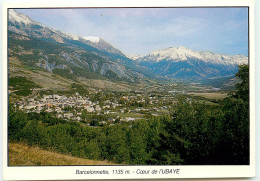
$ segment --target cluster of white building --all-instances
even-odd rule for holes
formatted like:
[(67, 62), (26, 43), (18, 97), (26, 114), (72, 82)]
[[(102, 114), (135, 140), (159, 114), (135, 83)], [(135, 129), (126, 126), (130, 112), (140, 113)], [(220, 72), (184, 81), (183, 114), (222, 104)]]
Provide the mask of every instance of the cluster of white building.
[[(118, 115), (118, 113), (128, 113), (133, 112), (137, 113), (142, 112), (150, 112), (151, 110), (154, 112), (153, 116), (157, 116), (160, 114), (154, 114), (163, 110), (167, 110), (171, 106), (153, 107), (154, 108), (137, 107), (130, 110), (129, 108), (125, 107), (118, 103), (117, 99), (103, 101), (101, 105), (98, 101), (94, 102), (89, 99), (91, 98), (80, 96), (77, 92), (75, 95), (68, 97), (64, 95), (61, 96), (56, 94), (52, 95), (44, 95), (40, 98), (38, 97), (30, 98), (26, 100), (18, 101), (16, 107), (26, 112), (34, 112), (39, 113), (43, 111), (50, 113), (55, 113), (55, 116), (59, 118), (63, 118), (67, 120), (76, 121), (82, 121), (82, 113), (84, 110), (90, 113), (95, 113), (98, 115), (102, 114), (107, 115)], [(154, 104), (156, 105), (159, 101), (157, 96), (151, 96), (145, 97), (139, 94), (135, 95), (125, 96), (120, 97), (128, 102), (134, 101), (139, 102), (146, 102), (151, 105)], [(126, 122), (133, 121), (140, 118), (125, 117), (121, 117), (120, 120)], [(165, 101), (166, 100), (172, 100), (167, 97), (161, 97), (161, 100)]]
[(90, 113), (94, 113), (95, 112), (99, 113), (103, 109), (115, 108), (118, 106), (122, 106), (119, 104), (114, 102), (108, 101), (106, 101), (104, 106), (100, 106), (98, 100), (97, 102), (93, 102), (87, 97), (83, 97), (78, 94), (75, 96), (68, 97), (64, 95), (62, 96), (54, 94), (55, 95), (43, 95), (43, 97), (37, 100), (36, 99), (38, 98), (32, 98), (28, 99), (25, 101), (18, 101), (17, 104), (18, 108), (26, 112), (34, 112), (39, 113), (42, 111), (49, 112), (55, 112), (57, 117), (60, 118), (65, 118), (69, 120), (79, 121), (82, 120), (81, 115), (82, 117), (82, 112), (72, 113), (68, 111), (66, 111), (70, 108), (71, 108), (79, 110), (85, 110)]
[(89, 98), (78, 96), (69, 97), (63, 96), (65, 95), (61, 96), (54, 94), (56, 95), (45, 95), (40, 99), (36, 101), (35, 98), (31, 98), (26, 101), (24, 101), (18, 102), (19, 108), (20, 109), (27, 111), (32, 111), (39, 112), (46, 108), (45, 112), (52, 112), (56, 111), (58, 113), (64, 112), (61, 110), (67, 107), (74, 107), (87, 109), (89, 112), (93, 112), (95, 110), (94, 107), (96, 104), (96, 110), (99, 110), (100, 108), (97, 104), (89, 100)]

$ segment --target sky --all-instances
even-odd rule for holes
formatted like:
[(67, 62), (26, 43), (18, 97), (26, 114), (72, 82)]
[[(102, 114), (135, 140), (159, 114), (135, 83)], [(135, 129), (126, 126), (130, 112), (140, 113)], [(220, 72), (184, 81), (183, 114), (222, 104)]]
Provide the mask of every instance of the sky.
[(242, 7), (236, 8), (98, 8), (64, 9), (19, 9), (18, 11), (29, 16), (30, 18), (39, 22), (46, 26), (51, 27), (69, 34), (75, 34), (81, 36), (96, 36), (100, 37), (127, 55), (145, 55), (155, 50), (165, 49), (171, 47), (176, 47), (183, 46), (196, 51), (209, 51), (219, 53), (232, 55), (237, 54), (248, 56), (248, 9)]

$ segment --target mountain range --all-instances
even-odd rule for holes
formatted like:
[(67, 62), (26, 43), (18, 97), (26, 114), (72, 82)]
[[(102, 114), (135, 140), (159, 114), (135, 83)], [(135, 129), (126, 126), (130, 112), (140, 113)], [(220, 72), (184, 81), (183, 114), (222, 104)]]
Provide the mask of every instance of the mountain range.
[(171, 47), (163, 50), (154, 51), (145, 56), (135, 58), (135, 60), (139, 65), (144, 66), (154, 73), (160, 75), (164, 77), (170, 77), (180, 79), (206, 79), (211, 78), (231, 76), (235, 74), (238, 70), (238, 65), (244, 64), (248, 64), (248, 57), (241, 55), (230, 55), (218, 54), (204, 51), (200, 52), (191, 50), (184, 47), (180, 47), (176, 48), (175, 47)]
[(233, 77), (238, 70), (238, 65), (248, 63), (248, 57), (241, 55), (226, 55), (207, 52), (200, 52), (191, 50), (184, 47), (180, 47), (176, 48), (172, 47), (167, 49), (154, 51), (144, 56), (127, 56), (122, 52), (101, 38), (100, 37), (71, 35), (45, 26), (40, 23), (33, 20), (27, 16), (15, 10), (9, 9), (8, 34), (9, 56), (9, 64), (11, 60), (17, 60), (24, 66), (47, 72), (70, 80), (77, 81), (83, 79), (100, 79), (104, 80), (128, 83), (142, 82), (142, 80), (164, 78), (169, 78), (187, 80), (199, 80), (229, 77)]
[[(95, 77), (100, 78), (100, 77), (123, 81), (132, 82), (143, 77), (143, 74), (138, 72), (138, 68), (132, 65), (133, 61), (125, 56), (122, 52), (100, 38), (99, 41), (94, 42), (85, 37), (79, 37), (81, 36), (67, 34), (62, 32), (45, 26), (31, 19), (27, 16), (14, 10), (9, 10), (9, 19), (8, 23), (9, 37), (9, 55), (14, 55), (25, 64), (35, 67), (40, 67), (50, 72), (59, 73), (64, 75), (69, 72), (68, 77), (73, 77), (78, 76), (83, 77), (85, 76), (90, 77), (86, 74), (91, 74)], [(18, 55), (17, 52), (21, 52)]]

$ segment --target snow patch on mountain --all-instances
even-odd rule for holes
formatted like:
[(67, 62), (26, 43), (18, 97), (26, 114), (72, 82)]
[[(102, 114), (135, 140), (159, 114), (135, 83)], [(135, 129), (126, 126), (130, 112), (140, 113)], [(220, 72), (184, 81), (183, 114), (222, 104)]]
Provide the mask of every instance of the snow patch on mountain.
[(87, 37), (83, 37), (83, 39), (90, 41), (93, 43), (99, 43), (100, 39), (100, 37), (90, 36), (85, 36)]
[(202, 56), (197, 52), (191, 50), (184, 47), (180, 47), (176, 48), (172, 47), (164, 50), (154, 51), (152, 52), (147, 56), (156, 57), (155, 61), (158, 62), (165, 59), (168, 60), (172, 59), (177, 60), (181, 60), (179, 61), (186, 60), (187, 60), (188, 57), (193, 58), (191, 57), (195, 58), (202, 59)]
[(79, 36), (77, 35), (70, 34), (69, 37), (74, 40), (79, 40)]
[(157, 62), (164, 61), (162, 60), (177, 62), (182, 61), (186, 61), (192, 59), (196, 59), (205, 62), (216, 64), (230, 65), (230, 64), (234, 65), (247, 64), (248, 62), (248, 57), (241, 55), (230, 55), (218, 54), (210, 52), (203, 51), (199, 52), (200, 51), (194, 51), (184, 47), (179, 47), (177, 48), (173, 47), (169, 47), (171, 48), (166, 48), (168, 49), (154, 51), (149, 54), (148, 55), (141, 58), (136, 58), (139, 60), (137, 61)]
[(9, 9), (8, 14), (9, 12), (9, 21), (18, 23), (19, 24), (29, 25), (33, 24), (36, 25), (40, 25), (44, 27), (46, 26), (42, 25), (38, 22), (34, 21), (27, 16), (21, 13), (20, 13), (13, 9)]
[(142, 55), (127, 55), (127, 58), (134, 60), (135, 60), (139, 59), (143, 57)]
[(29, 24), (33, 24), (33, 21), (27, 16), (20, 13), (19, 13), (13, 9), (10, 9), (9, 12), (9, 20), (12, 21), (19, 23), (23, 23), (27, 25)]

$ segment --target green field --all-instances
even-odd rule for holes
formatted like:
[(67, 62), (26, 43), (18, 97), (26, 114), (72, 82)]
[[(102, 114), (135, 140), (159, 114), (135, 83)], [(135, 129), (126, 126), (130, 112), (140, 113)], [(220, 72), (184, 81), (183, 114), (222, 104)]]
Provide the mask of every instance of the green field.
[(210, 93), (205, 92), (199, 93), (192, 92), (190, 93), (186, 93), (189, 95), (197, 96), (208, 99), (216, 99), (218, 100), (226, 98), (228, 96), (227, 93), (216, 93), (218, 92)]

